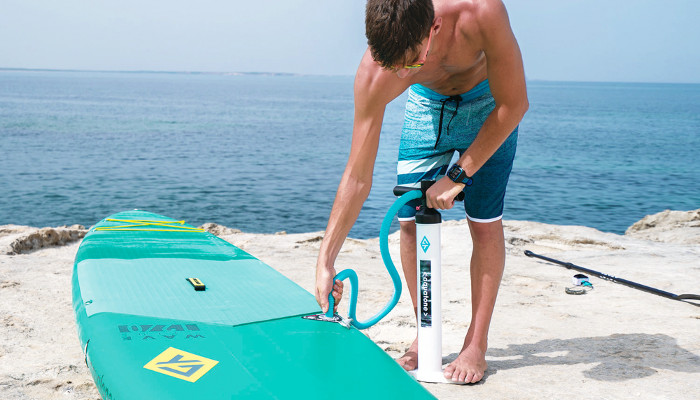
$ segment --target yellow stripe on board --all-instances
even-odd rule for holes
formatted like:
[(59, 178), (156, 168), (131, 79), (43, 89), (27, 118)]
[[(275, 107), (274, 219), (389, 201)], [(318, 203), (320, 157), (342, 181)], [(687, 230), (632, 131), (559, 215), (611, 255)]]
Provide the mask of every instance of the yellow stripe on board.
[(99, 227), (94, 229), (97, 231), (143, 231), (166, 232), (206, 232), (202, 229), (191, 230), (193, 229), (188, 230), (176, 229), (150, 229), (124, 228), (114, 229), (107, 227)]
[[(107, 218), (106, 221), (113, 222), (120, 222), (129, 224), (131, 225), (120, 225), (105, 227), (96, 227), (95, 231), (147, 231), (170, 232), (204, 232), (204, 229), (185, 226), (181, 226), (186, 222), (184, 220), (180, 221), (169, 221), (147, 220), (137, 220), (121, 219)], [(158, 229), (146, 228), (151, 226), (162, 228), (172, 228), (170, 229)], [(181, 224), (179, 225), (172, 225), (174, 224)]]
[(137, 223), (171, 223), (184, 224), (185, 222), (184, 220), (178, 221), (170, 221), (150, 220), (128, 219), (121, 219), (107, 218), (106, 221), (115, 222)]

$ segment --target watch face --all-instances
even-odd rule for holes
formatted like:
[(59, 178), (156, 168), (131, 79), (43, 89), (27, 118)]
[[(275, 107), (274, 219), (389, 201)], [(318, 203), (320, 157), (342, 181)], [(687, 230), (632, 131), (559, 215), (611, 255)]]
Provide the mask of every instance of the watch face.
[(456, 181), (459, 177), (459, 176), (462, 171), (457, 166), (453, 166), (448, 172), (448, 176), (454, 181)]

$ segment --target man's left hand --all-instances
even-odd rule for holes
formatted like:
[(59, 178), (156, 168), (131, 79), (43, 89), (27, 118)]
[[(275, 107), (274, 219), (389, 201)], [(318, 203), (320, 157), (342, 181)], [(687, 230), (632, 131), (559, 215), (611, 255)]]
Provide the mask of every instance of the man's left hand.
[(426, 203), (429, 208), (440, 209), (450, 209), (453, 207), (455, 198), (463, 189), (465, 185), (460, 183), (456, 183), (447, 177), (443, 177), (430, 187), (426, 193)]

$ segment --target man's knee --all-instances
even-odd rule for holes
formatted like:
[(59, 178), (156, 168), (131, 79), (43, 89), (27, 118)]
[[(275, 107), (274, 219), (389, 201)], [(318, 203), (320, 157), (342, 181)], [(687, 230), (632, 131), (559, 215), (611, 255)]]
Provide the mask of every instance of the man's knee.
[(401, 243), (403, 244), (405, 243), (409, 245), (414, 244), (416, 239), (416, 226), (415, 221), (411, 220), (412, 221), (400, 221)]
[(416, 225), (414, 220), (410, 220), (408, 221), (400, 221), (400, 229), (402, 234), (411, 234), (415, 237), (416, 231)]
[(500, 220), (485, 223), (469, 221), (470, 230), (474, 244), (479, 243), (495, 241), (503, 241), (504, 239), (502, 220)]

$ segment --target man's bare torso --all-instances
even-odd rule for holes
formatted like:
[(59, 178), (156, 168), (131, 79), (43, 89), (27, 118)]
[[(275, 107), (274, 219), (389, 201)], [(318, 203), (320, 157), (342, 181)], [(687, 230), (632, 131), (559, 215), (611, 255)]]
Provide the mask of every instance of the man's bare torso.
[(464, 93), (487, 78), (486, 63), (486, 58), (483, 51), (482, 36), (476, 14), (486, 2), (478, 0), (452, 1), (434, 0), (435, 16), (442, 18), (442, 26), (429, 53), (424, 66), (419, 72), (410, 77), (410, 84), (419, 83), (437, 92), (448, 96)]
[[(384, 69), (372, 59), (369, 49), (365, 53), (356, 77), (356, 89), (375, 100), (368, 103), (382, 107), (402, 93), (413, 84), (421, 84), (441, 94), (448, 96), (465, 93), (489, 77), (487, 73), (486, 38), (489, 34), (485, 30), (499, 25), (510, 30), (507, 14), (501, 0), (434, 0), (435, 21), (441, 20), (439, 32), (435, 33), (423, 67), (400, 78), (396, 72)], [(356, 93), (356, 101), (364, 102)]]
[(383, 116), (385, 106), (413, 84), (420, 84), (446, 96), (466, 93), (488, 77), (491, 91), (497, 104), (509, 103), (519, 109), (527, 103), (522, 60), (517, 43), (510, 27), (507, 12), (502, 0), (433, 0), (435, 16), (429, 35), (415, 52), (406, 56), (406, 64), (420, 61), (423, 65), (418, 68), (405, 68), (385, 69), (373, 60), (370, 49), (366, 51), (356, 75), (355, 86), (356, 129), (376, 129)]

